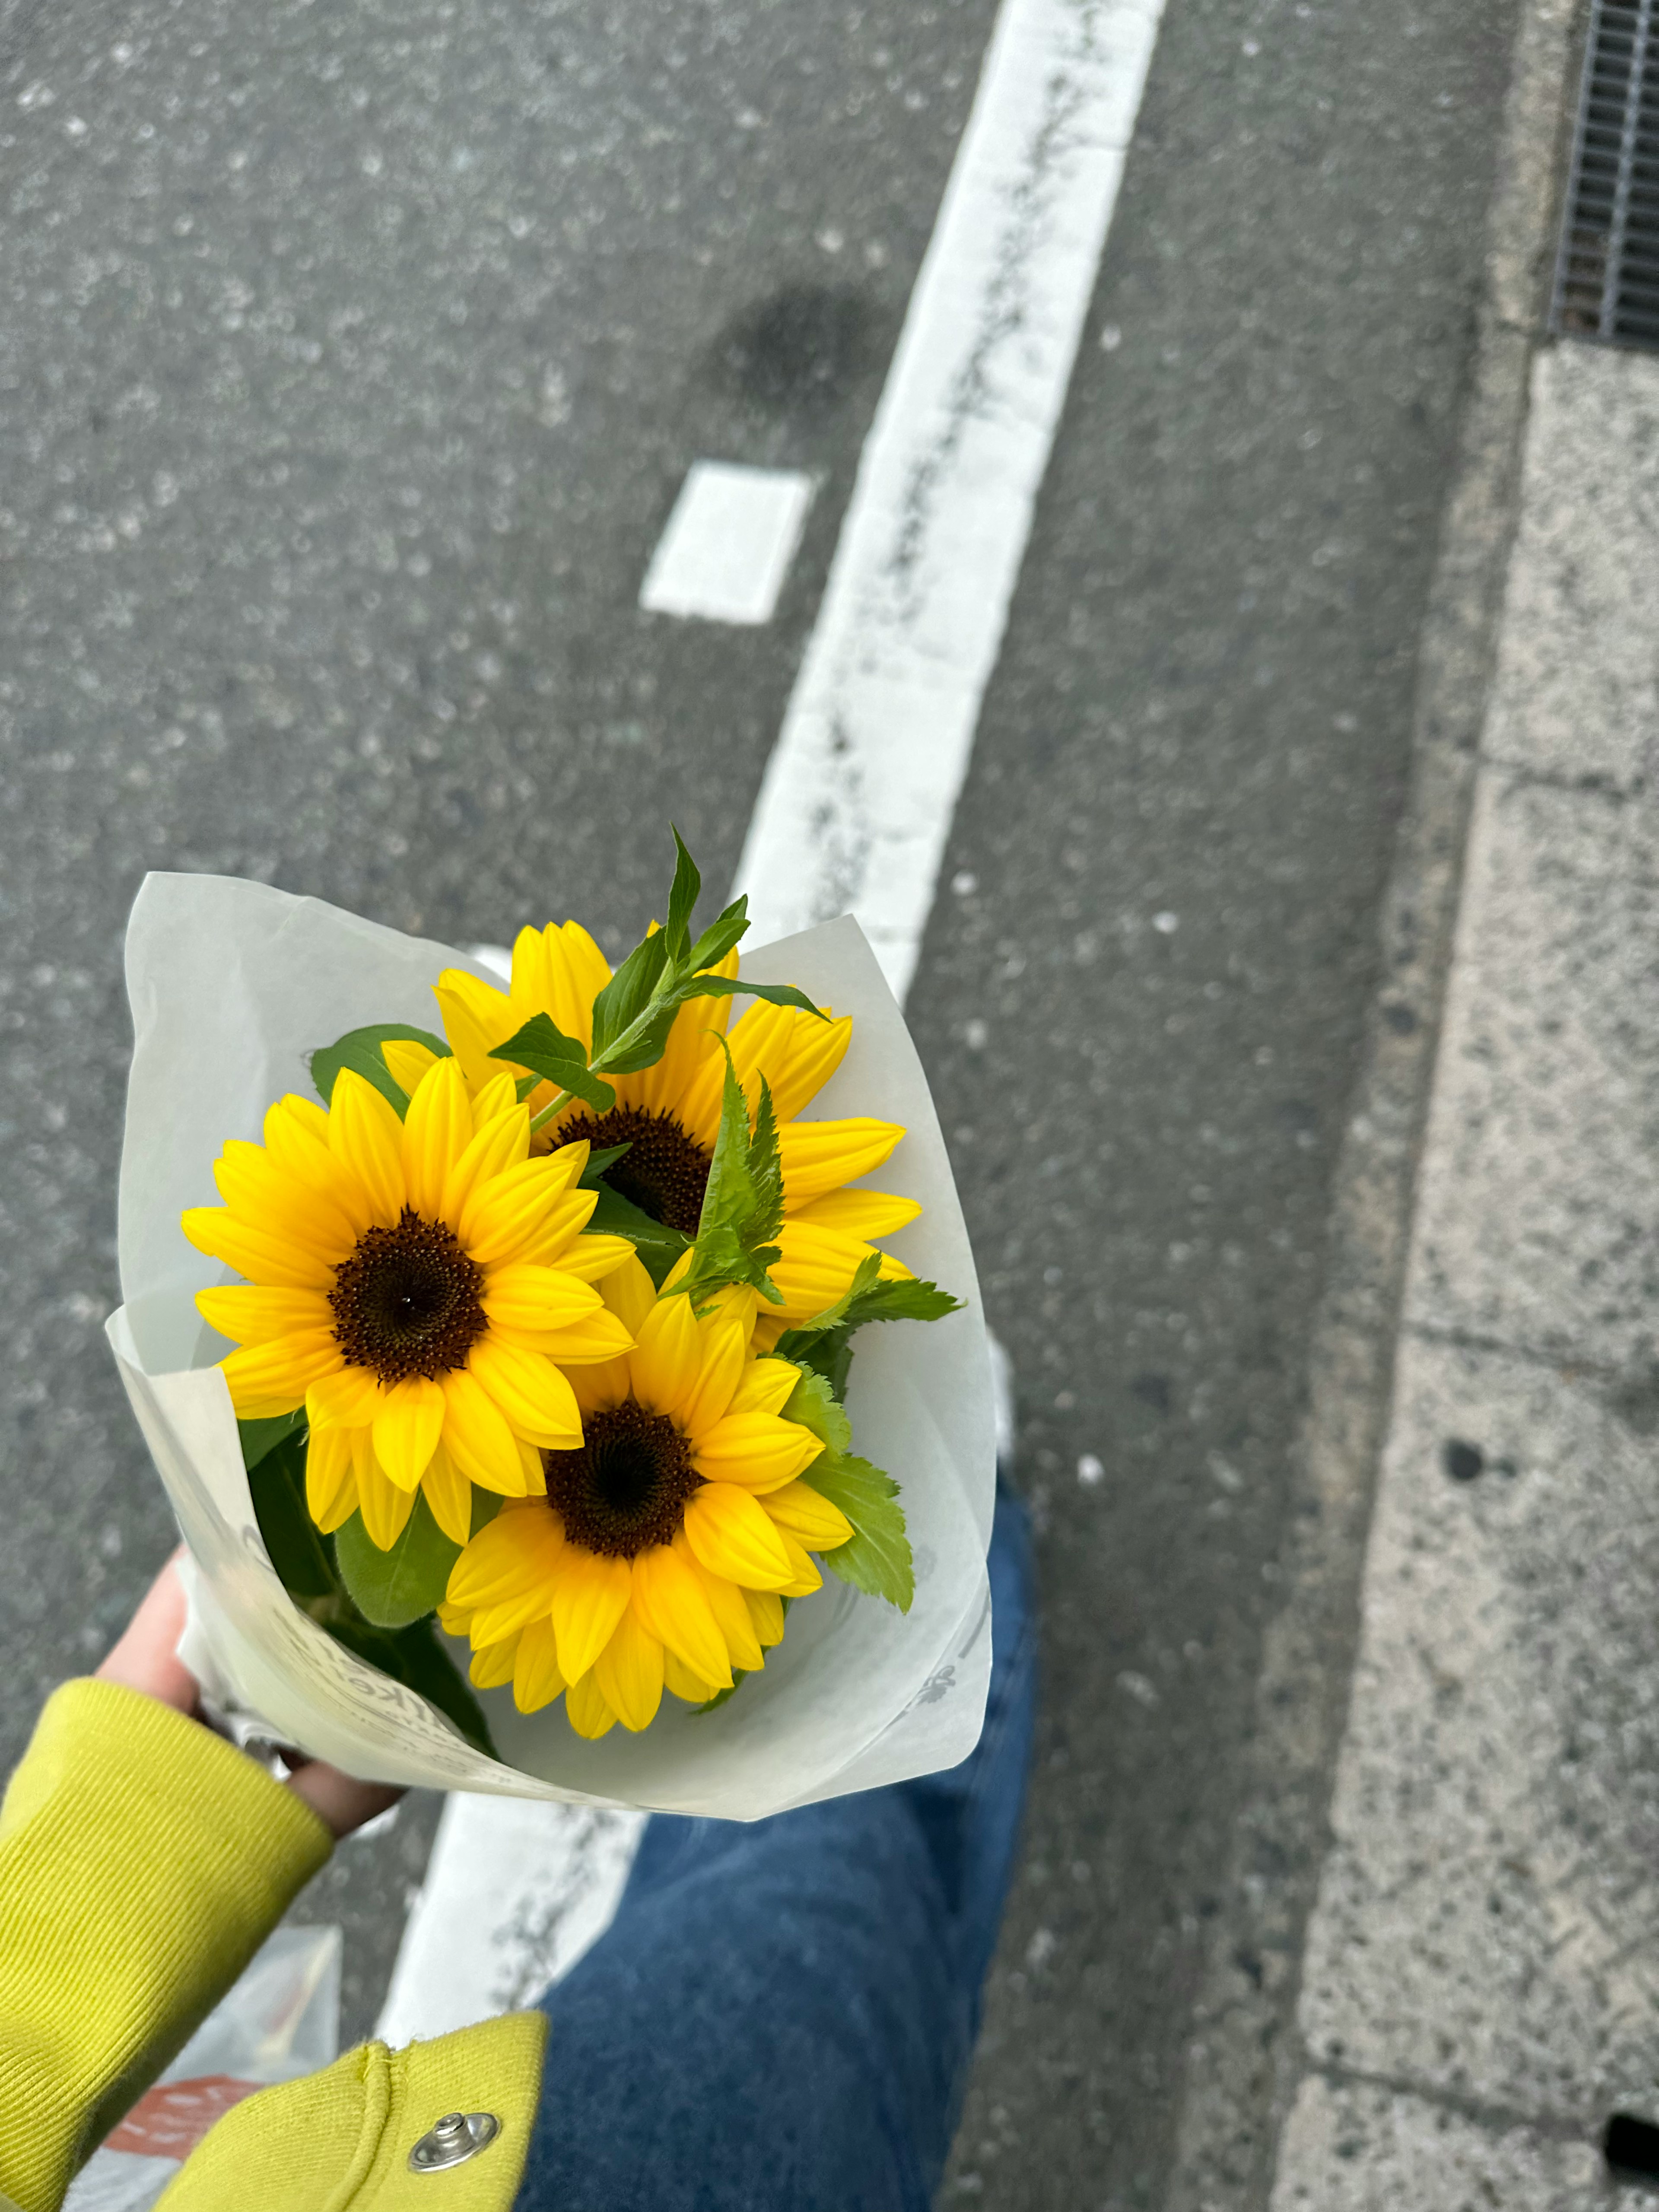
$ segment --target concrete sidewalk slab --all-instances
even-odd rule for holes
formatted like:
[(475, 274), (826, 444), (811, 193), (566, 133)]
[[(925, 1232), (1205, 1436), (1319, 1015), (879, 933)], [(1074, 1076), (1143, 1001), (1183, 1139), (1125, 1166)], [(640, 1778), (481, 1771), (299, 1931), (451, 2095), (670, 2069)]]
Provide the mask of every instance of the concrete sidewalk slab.
[(1659, 2060), (1659, 1650), (1652, 1627), (1659, 1571), (1659, 1486), (1653, 1480), (1658, 1406), (1635, 1407), (1596, 1382), (1512, 1358), (1409, 1340), (1402, 1349), (1395, 1412), (1367, 1564), (1364, 1642), (1333, 1811), (1334, 1833), (1304, 1966), (1302, 2027), (1313, 2061), (1596, 2133), (1615, 2107), (1650, 2111)]
[(1447, 2109), (1379, 2086), (1328, 2082), (1312, 2075), (1303, 2085), (1286, 2124), (1284, 2160), (1270, 2212), (1588, 2212), (1588, 2207), (1636, 2209), (1652, 2202), (1644, 2191), (1604, 2188), (1595, 2151), (1588, 2144), (1553, 2140), (1523, 2126), (1495, 2131)]
[(1407, 1311), (1413, 1324), (1624, 1370), (1650, 1362), (1659, 1310), (1659, 1161), (1654, 1102), (1659, 1096), (1659, 1021), (1652, 1018), (1659, 975), (1659, 886), (1655, 817), (1646, 801), (1597, 791), (1572, 792), (1490, 769), (1481, 778), (1470, 836), (1464, 899), (1424, 1162)]
[(1485, 744), (1488, 756), (1540, 773), (1632, 791), (1652, 778), (1654, 732), (1659, 728), (1659, 622), (1655, 619), (1656, 547), (1659, 547), (1659, 360), (1641, 354), (1567, 343), (1541, 353), (1534, 364), (1531, 422), (1521, 520), (1512, 559), (1505, 621)]

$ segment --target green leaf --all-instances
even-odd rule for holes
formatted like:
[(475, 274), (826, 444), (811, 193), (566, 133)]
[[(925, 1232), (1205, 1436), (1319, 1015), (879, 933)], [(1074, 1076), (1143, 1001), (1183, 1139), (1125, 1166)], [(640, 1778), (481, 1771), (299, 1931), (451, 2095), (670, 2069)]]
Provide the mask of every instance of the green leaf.
[(619, 1235), (629, 1239), (658, 1288), (690, 1242), (683, 1233), (659, 1222), (610, 1187), (602, 1183), (599, 1188), (598, 1204), (586, 1225), (586, 1233)]
[(767, 984), (700, 973), (677, 988), (676, 1005), (701, 997), (753, 997), (774, 1005), (792, 1006), (823, 1019), (829, 1018), (810, 997), (794, 986)]
[(389, 1550), (382, 1551), (371, 1541), (360, 1514), (355, 1514), (335, 1534), (335, 1555), (345, 1588), (360, 1611), (372, 1625), (390, 1629), (401, 1629), (432, 1613), (444, 1595), (451, 1570), (461, 1550), (438, 1526), (423, 1496), (417, 1492), (411, 1514), (401, 1534)]
[(336, 1079), (343, 1067), (349, 1067), (371, 1083), (403, 1117), (407, 1112), (408, 1097), (392, 1077), (379, 1047), (387, 1041), (408, 1041), (421, 1043), (440, 1057), (450, 1057), (450, 1048), (441, 1037), (405, 1024), (370, 1024), (348, 1032), (332, 1044), (313, 1052), (309, 1064), (313, 1083), (325, 1107), (330, 1104)]
[(669, 957), (677, 966), (684, 963), (690, 949), (690, 921), (701, 890), (701, 876), (677, 829), (672, 826), (677, 853), (676, 868), (669, 900), (667, 921), (665, 931)]
[(430, 1620), (423, 1620), (396, 1632), (377, 1628), (359, 1620), (324, 1624), (337, 1640), (382, 1673), (419, 1693), (447, 1717), (473, 1747), (492, 1759), (500, 1758), (483, 1709), (440, 1639)]
[(266, 1449), (249, 1471), (250, 1492), (261, 1535), (276, 1575), (295, 1602), (330, 1599), (339, 1592), (338, 1579), (325, 1541), (312, 1521), (306, 1504), (305, 1481), (306, 1432), (301, 1427)]
[(647, 1013), (669, 959), (665, 932), (655, 931), (645, 937), (620, 965), (594, 1000), (592, 1062), (604, 1061), (613, 1072), (635, 1072), (616, 1056), (620, 1040)]
[(842, 1580), (866, 1593), (885, 1600), (908, 1613), (915, 1595), (914, 1563), (897, 1486), (885, 1473), (862, 1458), (827, 1452), (799, 1478), (838, 1507), (853, 1524), (854, 1534), (845, 1543), (820, 1555), (825, 1566)]
[(265, 1419), (238, 1421), (238, 1426), (245, 1468), (251, 1473), (273, 1448), (306, 1425), (307, 1418), (303, 1405), (289, 1413)]
[(962, 1308), (963, 1303), (931, 1283), (908, 1279), (882, 1280), (879, 1275), (880, 1256), (873, 1254), (861, 1262), (848, 1288), (834, 1304), (787, 1331), (775, 1347), (779, 1356), (790, 1359), (802, 1355), (805, 1339), (825, 1331), (857, 1328), (870, 1322), (914, 1319), (931, 1322)]
[(579, 1188), (592, 1188), (599, 1187), (606, 1170), (631, 1149), (631, 1141), (622, 1145), (590, 1152), (587, 1163), (580, 1179)]
[(729, 1048), (720, 1039), (726, 1060), (720, 1124), (710, 1166), (690, 1267), (672, 1289), (672, 1295), (688, 1294), (696, 1302), (727, 1283), (747, 1283), (775, 1304), (783, 1302), (768, 1272), (781, 1254), (771, 1240), (780, 1233), (783, 1217), (783, 1186), (775, 1115), (768, 1084), (763, 1077), (752, 1132), (744, 1093), (736, 1079)]
[(694, 973), (717, 965), (741, 939), (749, 928), (746, 895), (730, 903), (696, 941), (683, 964), (683, 972)]
[(529, 1069), (559, 1089), (571, 1092), (598, 1113), (606, 1112), (616, 1103), (613, 1088), (589, 1073), (588, 1056), (580, 1042), (564, 1035), (545, 1013), (538, 1013), (492, 1053), (489, 1057)]
[(841, 1455), (851, 1449), (852, 1427), (847, 1413), (823, 1376), (810, 1370), (804, 1370), (793, 1391), (781, 1410), (781, 1417), (808, 1428), (830, 1451)]

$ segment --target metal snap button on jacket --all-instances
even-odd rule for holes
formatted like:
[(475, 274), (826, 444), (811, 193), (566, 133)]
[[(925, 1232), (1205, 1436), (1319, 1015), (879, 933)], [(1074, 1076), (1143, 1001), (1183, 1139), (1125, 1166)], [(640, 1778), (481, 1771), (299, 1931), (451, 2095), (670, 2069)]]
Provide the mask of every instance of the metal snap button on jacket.
[(500, 2123), (495, 2114), (482, 2112), (467, 2114), (454, 2112), (441, 2117), (412, 2148), (407, 2163), (416, 2172), (434, 2172), (463, 2163), (486, 2148), (500, 2131)]

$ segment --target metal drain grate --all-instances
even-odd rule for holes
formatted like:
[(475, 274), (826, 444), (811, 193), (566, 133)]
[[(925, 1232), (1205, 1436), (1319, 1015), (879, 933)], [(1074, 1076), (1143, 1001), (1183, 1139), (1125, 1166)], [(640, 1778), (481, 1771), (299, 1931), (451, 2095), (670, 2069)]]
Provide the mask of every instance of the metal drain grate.
[(1559, 333), (1659, 349), (1659, 0), (1595, 0), (1589, 33), (1565, 222), (1556, 280), (1551, 327)]

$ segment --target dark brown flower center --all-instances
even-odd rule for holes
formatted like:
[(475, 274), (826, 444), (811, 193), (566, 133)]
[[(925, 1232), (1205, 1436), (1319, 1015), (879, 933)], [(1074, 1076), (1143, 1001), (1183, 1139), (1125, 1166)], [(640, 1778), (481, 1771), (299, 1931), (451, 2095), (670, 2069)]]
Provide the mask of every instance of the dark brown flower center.
[(548, 1501), (561, 1513), (568, 1538), (590, 1552), (627, 1558), (672, 1540), (682, 1524), (686, 1503), (700, 1484), (684, 1439), (667, 1418), (649, 1413), (630, 1398), (613, 1409), (588, 1416), (584, 1423), (586, 1441), (580, 1450), (544, 1453)]
[(691, 1237), (696, 1235), (710, 1164), (709, 1155), (689, 1135), (672, 1115), (639, 1109), (617, 1108), (598, 1117), (585, 1114), (560, 1125), (555, 1147), (584, 1139), (598, 1152), (626, 1144), (630, 1149), (605, 1172), (606, 1182), (655, 1220)]
[(405, 1206), (395, 1228), (371, 1227), (337, 1269), (329, 1302), (335, 1316), (335, 1334), (348, 1364), (369, 1368), (388, 1386), (416, 1375), (431, 1379), (464, 1365), (471, 1346), (488, 1328), (481, 1301), (483, 1270), (464, 1252), (448, 1227), (425, 1219)]

